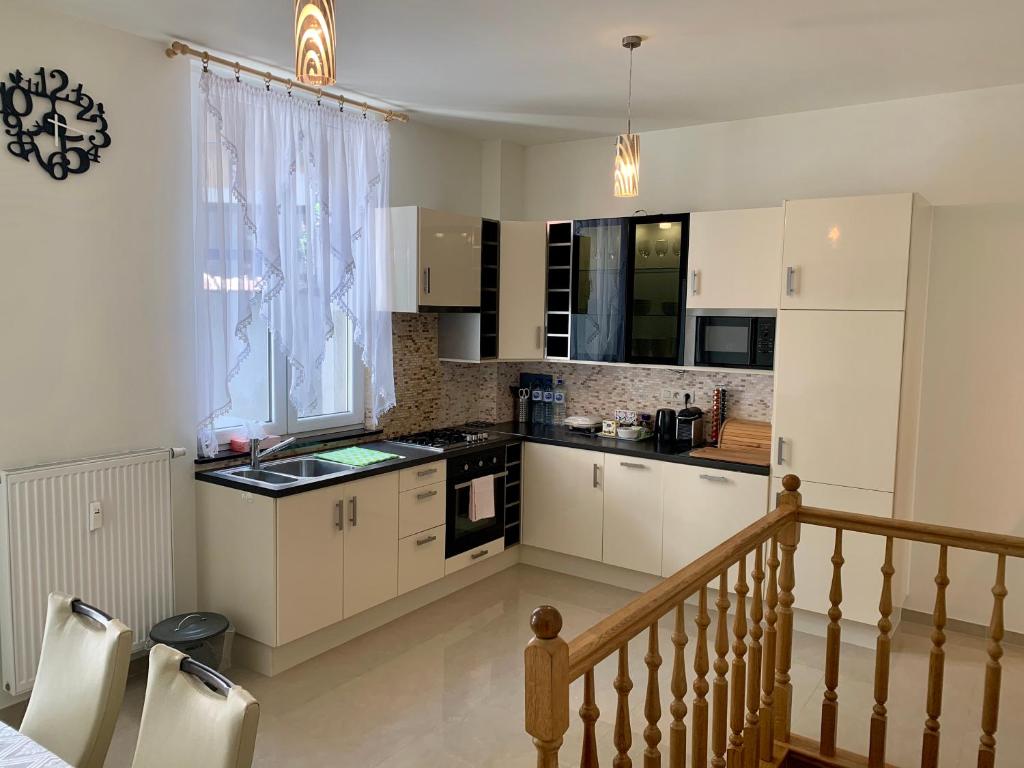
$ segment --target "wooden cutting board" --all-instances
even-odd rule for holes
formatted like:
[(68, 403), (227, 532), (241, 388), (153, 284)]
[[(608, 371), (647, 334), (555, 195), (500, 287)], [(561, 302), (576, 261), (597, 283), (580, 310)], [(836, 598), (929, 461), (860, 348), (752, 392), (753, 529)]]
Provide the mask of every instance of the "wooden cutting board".
[(689, 455), (698, 458), (769, 467), (771, 450), (771, 424), (766, 422), (737, 419), (727, 419), (723, 425), (718, 447), (710, 447), (693, 450)]

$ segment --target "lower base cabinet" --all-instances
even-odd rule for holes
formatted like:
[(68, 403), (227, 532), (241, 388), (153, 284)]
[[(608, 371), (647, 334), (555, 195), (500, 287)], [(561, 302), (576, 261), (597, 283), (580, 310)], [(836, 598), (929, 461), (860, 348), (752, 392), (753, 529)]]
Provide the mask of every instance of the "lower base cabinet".
[(343, 601), (344, 619), (398, 596), (398, 550), (397, 546), (399, 526), (399, 484), (398, 473), (393, 472), (348, 483), (342, 486), (347, 505), (345, 513), (344, 594)]
[(609, 454), (605, 456), (604, 491), (603, 563), (657, 575), (661, 575), (662, 563), (663, 516), (662, 511), (662, 484), (664, 470), (671, 468), (663, 462)]
[[(841, 569), (843, 599), (841, 605), (843, 619), (874, 625), (879, 619), (878, 609), (882, 583), (881, 569), (885, 556), (885, 539), (880, 536), (847, 531), (842, 533), (842, 554), (845, 561)], [(830, 606), (829, 596), (833, 571), (832, 557), (836, 541), (835, 529), (802, 523), (795, 559), (795, 608), (826, 614)], [(803, 503), (810, 506), (889, 518), (893, 515), (893, 494), (884, 492), (802, 481), (800, 491)], [(902, 567), (904, 548), (898, 541), (894, 557), (897, 571), (893, 581), (894, 604), (901, 605), (903, 597), (901, 586), (907, 577)], [(782, 490), (780, 477), (773, 480), (773, 495)]]
[(503, 539), (498, 539), (449, 558), (444, 562), (444, 575), (449, 575), (462, 570), (470, 566), (491, 558), (503, 552), (505, 548)]
[(578, 557), (600, 561), (602, 557), (605, 453), (534, 443), (525, 443), (524, 452), (522, 543)]
[(404, 594), (441, 578), (445, 575), (445, 525), (442, 525), (411, 535), (399, 540), (398, 551), (398, 594)]
[[(764, 515), (769, 477), (686, 465), (666, 464), (663, 470), (664, 541), (661, 575), (669, 576), (714, 548)], [(728, 584), (731, 591), (739, 572), (734, 566), (728, 575)], [(748, 573), (753, 567), (752, 561), (747, 567)]]

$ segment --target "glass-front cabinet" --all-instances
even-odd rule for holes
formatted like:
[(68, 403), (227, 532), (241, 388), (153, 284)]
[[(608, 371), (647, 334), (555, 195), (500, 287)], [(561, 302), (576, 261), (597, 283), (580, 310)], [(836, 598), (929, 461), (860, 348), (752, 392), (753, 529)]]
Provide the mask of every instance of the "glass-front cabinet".
[(570, 357), (575, 360), (607, 362), (621, 362), (625, 360), (625, 333), (629, 261), (628, 257), (630, 226), (629, 219), (607, 219), (579, 220), (573, 222)]
[(689, 214), (630, 218), (630, 268), (627, 297), (628, 315), (626, 321), (626, 361), (634, 363), (681, 365), (683, 361), (683, 325), (685, 314), (686, 269), (689, 234)]

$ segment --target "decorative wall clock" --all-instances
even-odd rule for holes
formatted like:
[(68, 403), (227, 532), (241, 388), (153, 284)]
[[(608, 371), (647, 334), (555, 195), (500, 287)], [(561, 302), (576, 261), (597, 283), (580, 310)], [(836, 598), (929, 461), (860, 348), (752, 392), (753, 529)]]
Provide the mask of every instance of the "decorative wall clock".
[(100, 151), (111, 145), (103, 104), (96, 101), (86, 93), (81, 83), (69, 90), (69, 76), (62, 70), (41, 68), (28, 78), (19, 70), (8, 74), (8, 82), (0, 82), (0, 105), (5, 136), (9, 137), (7, 147), (11, 154), (28, 162), (33, 158), (54, 180), (64, 180), (71, 175), (85, 173), (94, 163), (100, 163)]

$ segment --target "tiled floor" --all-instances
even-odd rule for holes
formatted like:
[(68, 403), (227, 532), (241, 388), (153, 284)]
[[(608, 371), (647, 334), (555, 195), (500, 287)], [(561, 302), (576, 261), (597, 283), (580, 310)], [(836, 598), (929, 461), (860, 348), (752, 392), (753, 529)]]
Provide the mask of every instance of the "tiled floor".
[[(516, 566), (270, 680), (238, 669), (230, 675), (260, 699), (262, 710), (255, 764), (259, 766), (303, 766), (475, 768), (534, 765), (533, 746), (523, 730), (523, 647), (531, 636), (527, 621), (533, 607), (548, 602), (560, 608), (566, 621), (562, 636), (571, 637), (630, 599), (635, 593), (526, 566)], [(981, 639), (948, 633), (941, 763), (942, 767), (975, 765), (985, 653)], [(927, 668), (928, 628), (904, 622), (894, 640), (889, 707), (888, 762), (898, 766), (918, 766)], [(839, 746), (865, 753), (872, 694), (874, 651), (843, 645), (841, 663)], [(797, 634), (794, 650), (794, 731), (817, 738), (823, 688), (824, 646), (822, 638)], [(1024, 766), (1024, 649), (1006, 645), (997, 766)], [(131, 680), (107, 766), (130, 766), (144, 691), (144, 678)], [(611, 764), (611, 730), (615, 714), (614, 659), (598, 666), (597, 679), (602, 764)], [(631, 643), (633, 764), (641, 765), (646, 641)], [(662, 730), (667, 733), (671, 647), (667, 620), (661, 633), (663, 711)], [(575, 716), (562, 753), (561, 765), (576, 766), (580, 739), (579, 723)], [(693, 610), (688, 610), (688, 677), (692, 686)], [(580, 708), (581, 684), (573, 685), (572, 712)], [(5, 715), (13, 720), (21, 714), (10, 709)]]

